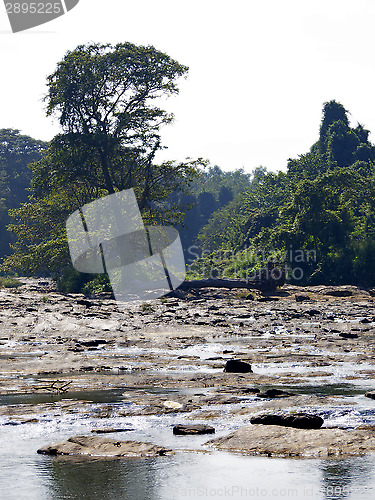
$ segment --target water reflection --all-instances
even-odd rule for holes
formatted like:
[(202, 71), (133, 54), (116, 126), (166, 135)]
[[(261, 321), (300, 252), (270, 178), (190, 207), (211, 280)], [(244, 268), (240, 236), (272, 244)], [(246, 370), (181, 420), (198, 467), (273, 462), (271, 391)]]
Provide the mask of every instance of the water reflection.
[(56, 500), (85, 499), (107, 499), (120, 500), (151, 499), (156, 498), (154, 473), (153, 468), (155, 459), (125, 460), (109, 459), (105, 460), (79, 459), (79, 460), (68, 457), (51, 458), (47, 456), (40, 465), (42, 474), (49, 484), (49, 498)]
[(366, 458), (355, 458), (357, 459), (323, 461), (321, 466), (322, 478), (322, 490), (325, 500), (336, 498), (356, 498), (356, 494), (365, 489), (364, 484), (371, 482), (372, 476), (373, 464), (369, 463)]

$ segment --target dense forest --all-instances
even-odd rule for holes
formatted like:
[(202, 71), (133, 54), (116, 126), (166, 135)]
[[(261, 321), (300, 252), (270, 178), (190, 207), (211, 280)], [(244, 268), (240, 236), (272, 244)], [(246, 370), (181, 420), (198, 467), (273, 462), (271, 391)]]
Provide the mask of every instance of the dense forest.
[(214, 213), (207, 224), (198, 235), (201, 249), (205, 251), (203, 257), (190, 266), (192, 273), (201, 276), (222, 276), (251, 277), (271, 259), (286, 265), (290, 280), (302, 284), (337, 284), (352, 283), (370, 286), (375, 285), (375, 214), (374, 209), (375, 149), (368, 139), (369, 131), (359, 124), (353, 127), (349, 123), (348, 112), (341, 104), (333, 100), (324, 104), (318, 140), (313, 144), (308, 152), (288, 161), (287, 172), (267, 173), (222, 209)]
[(286, 267), (290, 281), (302, 284), (335, 284), (352, 283), (374, 287), (375, 257), (375, 215), (374, 206), (375, 148), (369, 140), (369, 131), (359, 124), (351, 126), (345, 106), (333, 100), (324, 104), (318, 139), (308, 152), (288, 161), (287, 170), (273, 173), (261, 165), (248, 174), (243, 169), (227, 172), (200, 158), (180, 163), (172, 161), (156, 164), (155, 155), (161, 148), (160, 127), (171, 122), (173, 117), (155, 105), (155, 99), (178, 92), (177, 80), (186, 75), (188, 68), (152, 47), (141, 47), (127, 43), (114, 46), (94, 44), (78, 47), (67, 54), (47, 80), (47, 115), (57, 116), (62, 130), (49, 144), (21, 135), (18, 130), (0, 129), (0, 201), (2, 274), (55, 276), (63, 290), (92, 292), (110, 289), (106, 276), (84, 275), (73, 270), (70, 260), (64, 223), (71, 213), (90, 201), (121, 190), (133, 188), (145, 223), (171, 225), (179, 229), (187, 263), (188, 277), (253, 277), (272, 260)]

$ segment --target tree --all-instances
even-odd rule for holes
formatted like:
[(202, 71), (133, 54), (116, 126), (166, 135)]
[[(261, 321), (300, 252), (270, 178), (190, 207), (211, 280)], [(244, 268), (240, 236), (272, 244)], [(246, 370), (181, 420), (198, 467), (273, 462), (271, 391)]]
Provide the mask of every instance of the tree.
[(220, 188), (218, 199), (218, 203), (220, 208), (224, 207), (226, 205), (231, 201), (233, 200), (233, 193), (231, 189), (224, 185)]
[(27, 165), (40, 159), (47, 148), (47, 143), (43, 141), (37, 140), (25, 135), (21, 135), (19, 130), (9, 129), (0, 129), (0, 196), (6, 200), (6, 204), (8, 208), (14, 208), (27, 200), (28, 194), (27, 190), (30, 186), (32, 173)]
[(8, 214), (8, 210), (18, 207), (27, 200), (32, 174), (31, 170), (28, 168), (28, 164), (40, 159), (47, 147), (47, 143), (42, 141), (37, 140), (25, 135), (21, 135), (19, 130), (9, 129), (0, 129), (0, 257), (3, 257), (11, 253), (10, 243), (15, 240), (10, 233), (6, 230), (6, 226), (10, 223), (10, 218)]
[[(32, 195), (28, 204), (12, 212), (16, 222), (9, 227), (17, 235), (16, 254), (4, 264), (9, 267), (20, 267), (29, 273), (44, 272), (60, 273), (69, 261), (67, 244), (64, 229), (65, 220), (70, 213), (96, 198), (125, 189), (133, 188), (136, 193), (138, 204), (147, 223), (167, 223), (181, 216), (181, 211), (171, 209), (166, 201), (171, 192), (185, 188), (195, 174), (199, 160), (177, 163), (170, 161), (155, 166), (154, 158), (157, 151), (162, 147), (159, 132), (161, 126), (172, 121), (173, 115), (167, 113), (155, 104), (157, 99), (178, 93), (177, 79), (187, 73), (188, 68), (151, 46), (143, 47), (128, 43), (113, 45), (98, 44), (82, 45), (71, 51), (58, 63), (56, 71), (47, 78), (48, 92), (46, 96), (47, 114), (57, 116), (63, 132), (54, 138), (44, 158), (33, 164)], [(51, 257), (49, 263), (43, 256), (46, 250)]]
[[(269, 257), (286, 260), (292, 268), (297, 267), (302, 271), (297, 283), (330, 284), (354, 283), (370, 286), (375, 286), (375, 260), (373, 252), (375, 245), (375, 164), (374, 146), (368, 140), (369, 133), (361, 124), (351, 128), (344, 106), (334, 100), (324, 104), (319, 139), (308, 152), (288, 161), (288, 171), (261, 175), (259, 181), (255, 181), (255, 175), (250, 187), (221, 210), (214, 213), (206, 226), (202, 228), (198, 236), (203, 248), (210, 249), (211, 254), (199, 264), (201, 269), (208, 267), (223, 269), (235, 273), (240, 269), (247, 273), (259, 265), (253, 255), (261, 254), (260, 266), (264, 265)], [(223, 258), (228, 252), (234, 255), (230, 260)]]

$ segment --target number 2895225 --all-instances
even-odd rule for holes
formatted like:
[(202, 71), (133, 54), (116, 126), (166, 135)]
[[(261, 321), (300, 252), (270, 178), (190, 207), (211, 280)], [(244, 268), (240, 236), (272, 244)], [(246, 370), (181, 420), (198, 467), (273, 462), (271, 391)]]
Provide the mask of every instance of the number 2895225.
[(7, 14), (59, 14), (63, 12), (63, 9), (61, 3), (43, 3), (39, 2), (23, 3), (9, 3), (11, 2), (5, 4)]

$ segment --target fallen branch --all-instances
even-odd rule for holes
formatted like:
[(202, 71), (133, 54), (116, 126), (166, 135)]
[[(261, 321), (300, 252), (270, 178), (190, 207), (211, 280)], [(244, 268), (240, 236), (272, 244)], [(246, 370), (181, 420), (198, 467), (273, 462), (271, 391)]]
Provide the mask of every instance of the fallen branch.
[(73, 382), (71, 381), (67, 381), (69, 382), (56, 380), (47, 385), (43, 386), (35, 387), (33, 392), (37, 391), (41, 391), (39, 390), (51, 392), (58, 394), (62, 394), (67, 392), (69, 385)]

